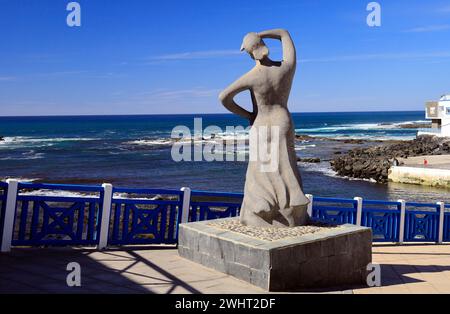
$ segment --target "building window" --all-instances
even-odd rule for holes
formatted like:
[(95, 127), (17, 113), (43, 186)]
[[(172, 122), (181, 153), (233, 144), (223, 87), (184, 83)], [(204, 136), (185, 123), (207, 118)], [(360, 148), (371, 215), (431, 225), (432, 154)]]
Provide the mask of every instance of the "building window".
[(446, 114), (449, 115), (450, 115), (450, 107), (447, 107), (446, 110)]

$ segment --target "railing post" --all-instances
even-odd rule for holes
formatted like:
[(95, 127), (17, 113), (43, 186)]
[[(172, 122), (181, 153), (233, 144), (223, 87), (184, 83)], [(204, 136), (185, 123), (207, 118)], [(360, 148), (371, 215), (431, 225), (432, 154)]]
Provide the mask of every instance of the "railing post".
[(354, 200), (357, 201), (357, 207), (356, 224), (357, 226), (361, 226), (362, 224), (362, 216), (363, 202), (363, 198), (359, 197), (355, 197)]
[(17, 196), (18, 190), (18, 184), (19, 184), (18, 180), (8, 179), (7, 181), (8, 187), (7, 194), (5, 211), (4, 216), (4, 225), (2, 226), (3, 230), (1, 245), (1, 252), (9, 252), (11, 249), (11, 245), (13, 234), (15, 213), (16, 211)]
[(404, 243), (405, 228), (406, 212), (406, 201), (404, 200), (398, 200), (398, 201), (400, 204), (400, 216), (399, 235), (399, 243), (400, 245)]
[(439, 202), (438, 201), (437, 206), (439, 206), (439, 226), (438, 243), (441, 244), (443, 243), (444, 235), (444, 227), (445, 209), (445, 203), (443, 202)]
[(183, 199), (182, 212), (181, 223), (188, 223), (189, 221), (190, 204), (191, 196), (191, 189), (187, 187), (184, 187), (180, 189), (183, 193)]
[(313, 216), (313, 203), (314, 199), (313, 195), (309, 194), (304, 195), (309, 199), (310, 203), (309, 203), (307, 208), (307, 212), (310, 218), (311, 217)]
[(110, 221), (113, 193), (113, 185), (104, 183), (102, 186), (103, 188), (103, 196), (102, 217), (100, 227), (99, 243), (97, 247), (98, 250), (102, 250), (106, 248), (108, 244), (109, 231)]

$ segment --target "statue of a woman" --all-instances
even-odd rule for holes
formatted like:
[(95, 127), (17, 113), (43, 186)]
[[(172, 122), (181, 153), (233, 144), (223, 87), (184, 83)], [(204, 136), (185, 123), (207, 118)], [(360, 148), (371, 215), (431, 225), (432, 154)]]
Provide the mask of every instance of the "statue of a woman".
[[(294, 44), (289, 33), (284, 30), (279, 29), (255, 33), (249, 33), (244, 39), (241, 50), (245, 50), (256, 62), (256, 66), (221, 93), (219, 98), (225, 107), (230, 111), (249, 120), (252, 126), (250, 138), (259, 137), (259, 142), (250, 141), (250, 151), (259, 151), (251, 145), (261, 144), (261, 137), (266, 141), (263, 146), (271, 148), (269, 153), (272, 160), (263, 160), (259, 157), (250, 159), (246, 179), (244, 199), (241, 210), (241, 221), (244, 225), (260, 227), (293, 227), (306, 224), (308, 218), (307, 213), (308, 198), (304, 195), (301, 177), (297, 165), (297, 159), (295, 151), (295, 138), (294, 127), (291, 115), (288, 109), (288, 100), (296, 68), (296, 52)], [(283, 59), (280, 63), (269, 59), (269, 50), (262, 39), (269, 38), (281, 40), (283, 51)], [(253, 104), (253, 112), (249, 112), (234, 102), (235, 95), (247, 90), (250, 91)], [(264, 167), (276, 158), (277, 166), (267, 171)]]

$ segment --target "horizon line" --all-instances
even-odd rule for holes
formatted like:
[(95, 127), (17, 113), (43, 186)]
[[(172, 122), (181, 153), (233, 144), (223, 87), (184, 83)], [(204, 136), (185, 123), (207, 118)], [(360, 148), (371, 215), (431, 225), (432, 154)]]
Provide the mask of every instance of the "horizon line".
[[(0, 118), (24, 118), (47, 117), (117, 117), (124, 116), (122, 117), (152, 116), (182, 116), (205, 115), (236, 115), (232, 113), (182, 113), (178, 114), (172, 113), (151, 113), (147, 114), (66, 114), (44, 115), (0, 115)], [(291, 112), (291, 114), (324, 114), (328, 113), (331, 114), (354, 113), (390, 113), (413, 112), (421, 112), (425, 110), (370, 110), (368, 111), (334, 111), (312, 112)]]

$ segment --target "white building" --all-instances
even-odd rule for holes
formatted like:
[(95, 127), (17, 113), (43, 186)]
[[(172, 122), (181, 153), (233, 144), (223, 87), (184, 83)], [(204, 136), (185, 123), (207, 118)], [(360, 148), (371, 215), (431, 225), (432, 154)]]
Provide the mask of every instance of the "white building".
[(441, 97), (439, 101), (435, 101), (427, 102), (426, 107), (426, 119), (432, 120), (432, 129), (428, 130), (421, 130), (418, 135), (434, 135), (444, 137), (450, 137), (450, 93)]

